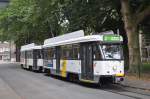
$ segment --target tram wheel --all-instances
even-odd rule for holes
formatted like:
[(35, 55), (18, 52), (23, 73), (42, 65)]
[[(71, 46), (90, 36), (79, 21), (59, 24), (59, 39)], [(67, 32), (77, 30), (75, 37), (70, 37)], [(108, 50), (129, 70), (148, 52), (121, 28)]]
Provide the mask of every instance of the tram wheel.
[(100, 79), (99, 82), (97, 84), (100, 89), (102, 86), (102, 81)]
[(48, 69), (46, 69), (46, 73), (49, 77), (51, 75), (51, 71)]
[(78, 76), (79, 75), (70, 73), (69, 75), (68, 73), (68, 78), (70, 79), (67, 79), (71, 82), (78, 82), (79, 80)]
[(21, 64), (21, 68), (24, 69), (23, 64)]
[(39, 72), (43, 72), (43, 67), (39, 67), (39, 71), (38, 69)]
[(32, 71), (33, 70), (31, 65), (30, 67), (29, 65), (29, 70)]

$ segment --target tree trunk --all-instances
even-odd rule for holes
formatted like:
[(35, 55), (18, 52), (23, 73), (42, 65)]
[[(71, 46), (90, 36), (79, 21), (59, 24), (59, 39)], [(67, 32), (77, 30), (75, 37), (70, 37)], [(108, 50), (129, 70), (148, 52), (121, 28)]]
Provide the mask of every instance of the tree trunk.
[(140, 68), (141, 63), (140, 54), (139, 39), (139, 34), (137, 28), (136, 17), (132, 15), (130, 11), (129, 0), (121, 0), (122, 11), (121, 11), (123, 16), (124, 26), (127, 34), (128, 40), (129, 56), (129, 72), (136, 73), (138, 73), (140, 77)]
[(129, 56), (128, 45), (124, 43), (123, 49), (124, 57), (124, 65), (125, 67), (124, 66), (125, 71), (128, 71), (129, 69)]
[(20, 47), (17, 46), (17, 43), (16, 45), (16, 62), (20, 62)]

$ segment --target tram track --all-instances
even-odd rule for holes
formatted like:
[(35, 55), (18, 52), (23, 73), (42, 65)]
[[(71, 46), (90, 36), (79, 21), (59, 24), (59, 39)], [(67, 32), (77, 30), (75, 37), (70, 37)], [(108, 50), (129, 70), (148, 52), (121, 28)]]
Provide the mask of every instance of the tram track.
[[(144, 89), (136, 88), (128, 86), (126, 86), (119, 84), (110, 84), (112, 85), (104, 86), (101, 88), (102, 90), (114, 93), (119, 94), (125, 96), (131, 97), (137, 99), (144, 99), (140, 97), (142, 94), (142, 96), (146, 96), (150, 97), (150, 92), (148, 93), (144, 92), (145, 90)], [(138, 95), (139, 95), (139, 96), (135, 96), (135, 94)]]
[[(145, 89), (133, 87), (123, 85), (119, 84), (104, 84), (100, 87), (96, 84), (85, 83), (83, 82), (74, 81), (70, 81), (66, 79), (59, 76), (47, 74), (43, 74), (48, 77), (49, 77), (49, 76), (55, 79), (66, 82), (66, 83), (75, 84), (83, 87), (88, 88), (99, 90), (103, 90), (104, 91), (109, 92), (120, 95), (136, 99), (143, 99), (142, 96), (145, 96), (150, 97), (150, 90), (149, 93), (145, 93)], [(136, 96), (137, 95), (139, 96)]]
[[(53, 75), (51, 75), (52, 78), (57, 79), (63, 81), (67, 83), (71, 83), (76, 84), (80, 86), (93, 89), (107, 91), (105, 92), (110, 92), (115, 94), (119, 94), (120, 95), (125, 96), (136, 99), (143, 99), (142, 96), (145, 96), (150, 97), (150, 92), (148, 93), (143, 92), (145, 91), (144, 89), (136, 88), (128, 86), (126, 86), (119, 84), (105, 84), (100, 87), (96, 84), (85, 83), (81, 82), (75, 82), (69, 81), (65, 79), (63, 79), (60, 77)], [(48, 75), (46, 76), (51, 76), (49, 75)]]

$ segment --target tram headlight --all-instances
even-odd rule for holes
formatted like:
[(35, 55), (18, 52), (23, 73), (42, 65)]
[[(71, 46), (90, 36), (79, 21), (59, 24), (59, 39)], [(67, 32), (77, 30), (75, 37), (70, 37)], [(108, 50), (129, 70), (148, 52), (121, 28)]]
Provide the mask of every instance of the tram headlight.
[(112, 68), (115, 72), (117, 70), (117, 66), (113, 66), (113, 68)]

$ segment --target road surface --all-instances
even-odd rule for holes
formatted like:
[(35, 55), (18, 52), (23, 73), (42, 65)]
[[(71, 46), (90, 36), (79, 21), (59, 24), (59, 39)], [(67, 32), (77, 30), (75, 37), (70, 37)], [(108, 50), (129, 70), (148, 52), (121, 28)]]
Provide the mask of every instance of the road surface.
[(101, 88), (101, 89), (94, 85), (91, 86), (89, 85), (80, 84), (68, 82), (64, 80), (61, 80), (56, 77), (45, 76), (43, 73), (37, 73), (25, 70), (20, 68), (19, 64), (15, 63), (4, 63), (0, 64), (0, 99), (150, 99), (150, 94), (147, 94), (150, 92), (142, 93), (144, 92), (137, 89), (128, 89), (116, 86), (106, 86)]

